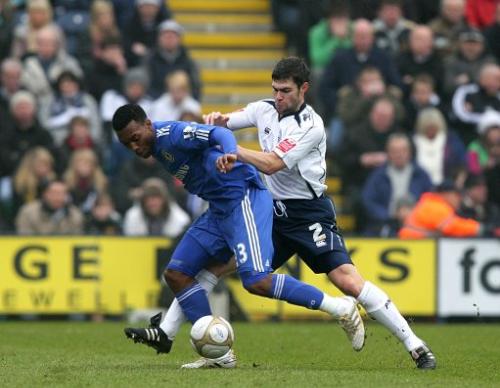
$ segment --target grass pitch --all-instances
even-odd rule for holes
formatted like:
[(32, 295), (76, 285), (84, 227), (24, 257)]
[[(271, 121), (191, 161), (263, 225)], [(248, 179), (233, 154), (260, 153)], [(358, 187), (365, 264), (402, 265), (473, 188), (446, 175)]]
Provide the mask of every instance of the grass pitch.
[(238, 368), (233, 370), (179, 370), (180, 364), (197, 358), (188, 341), (188, 327), (184, 326), (175, 343), (171, 354), (156, 356), (151, 348), (126, 340), (122, 330), (125, 325), (120, 323), (48, 323), (6, 322), (0, 324), (0, 387), (62, 386), (71, 387), (95, 386), (118, 387), (290, 387), (448, 387), (500, 387), (500, 325), (486, 324), (452, 325), (428, 324), (412, 325), (415, 331), (430, 344), (437, 357), (438, 367), (435, 371), (418, 371), (402, 346), (380, 326), (372, 322), (367, 322), (367, 341), (362, 353), (353, 352), (341, 329), (334, 323), (235, 323), (236, 342), (235, 347), (239, 360)]

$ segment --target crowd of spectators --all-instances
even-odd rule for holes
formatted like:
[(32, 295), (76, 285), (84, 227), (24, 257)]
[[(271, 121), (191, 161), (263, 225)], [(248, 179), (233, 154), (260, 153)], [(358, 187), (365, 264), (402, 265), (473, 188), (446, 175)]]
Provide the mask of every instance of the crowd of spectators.
[[(313, 92), (309, 102), (321, 113), (327, 129), (328, 149), (327, 158), (342, 178), (344, 197), (342, 205), (356, 215), (358, 233), (374, 236), (395, 236), (407, 215), (423, 195), (451, 182), (460, 194), (461, 200), (454, 210), (460, 213), (464, 208), (481, 208), (477, 211), (463, 212), (486, 225), (478, 229), (487, 236), (500, 224), (498, 216), (500, 182), (499, 177), (500, 166), (498, 138), (500, 129), (500, 69), (499, 65), (500, 17), (500, 2), (487, 0), (442, 0), (437, 2), (393, 0), (353, 1), (331, 0), (323, 2), (323, 15), (308, 26), (307, 54), (313, 73)], [(275, 0), (275, 7), (280, 4), (295, 5), (299, 10), (308, 0), (284, 1)], [(294, 45), (299, 39), (295, 37), (287, 41), (290, 50), (300, 54), (304, 48)], [(471, 181), (480, 186), (481, 195), (471, 196)], [(495, 215), (485, 220), (478, 217), (483, 213)]]
[(126, 103), (139, 103), (154, 120), (175, 120), (185, 117), (196, 120), (201, 114), (201, 85), (198, 67), (183, 44), (183, 27), (174, 19), (167, 2), (159, 0), (36, 0), (16, 1), (0, 0), (0, 7), (0, 203), (0, 232), (6, 234), (94, 234), (163, 235), (176, 238), (200, 211), (200, 205), (192, 206), (193, 200), (187, 197), (177, 181), (169, 177), (153, 159), (141, 160), (130, 154), (117, 140), (111, 128), (111, 118), (116, 108)]
[[(200, 120), (202, 89), (199, 68), (183, 43), (184, 30), (164, 0), (0, 0), (0, 232), (10, 234), (84, 234), (164, 235), (176, 238), (203, 209), (203, 203), (185, 194), (179, 182), (168, 176), (154, 160), (134, 158), (117, 140), (110, 125), (114, 110), (125, 103), (138, 103), (153, 120)], [(307, 58), (312, 70), (312, 87), (309, 101), (325, 120), (328, 143), (327, 157), (343, 180), (344, 206), (355, 212), (359, 233), (394, 237), (423, 194), (452, 183), (462, 194), (456, 211), (487, 226), (477, 229), (486, 232), (499, 223), (500, 183), (500, 6), (497, 1), (477, 0), (412, 1), (408, 0), (270, 0), (274, 27), (287, 35), (287, 52)]]

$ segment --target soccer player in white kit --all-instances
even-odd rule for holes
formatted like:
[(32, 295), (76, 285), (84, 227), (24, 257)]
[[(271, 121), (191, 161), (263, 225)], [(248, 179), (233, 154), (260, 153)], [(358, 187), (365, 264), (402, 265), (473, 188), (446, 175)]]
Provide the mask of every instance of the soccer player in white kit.
[[(435, 356), (423, 341), (416, 336), (387, 294), (373, 283), (364, 280), (351, 261), (342, 237), (337, 228), (334, 204), (325, 193), (326, 165), (325, 159), (326, 147), (326, 133), (322, 119), (305, 101), (304, 97), (309, 87), (309, 70), (302, 58), (290, 57), (280, 60), (275, 66), (272, 73), (273, 99), (267, 99), (251, 103), (239, 111), (227, 114), (213, 112), (205, 116), (205, 123), (226, 127), (232, 130), (256, 126), (258, 130), (259, 143), (263, 151), (255, 151), (238, 147), (238, 160), (252, 164), (265, 175), (266, 184), (274, 199), (273, 242), (275, 249), (272, 266), (275, 270), (296, 253), (316, 273), (325, 273), (333, 284), (345, 294), (354, 298), (363, 306), (369, 315), (384, 326), (401, 341), (419, 369), (434, 369), (436, 365)], [(161, 324), (169, 337), (174, 337), (182, 319), (174, 302)], [(215, 367), (224, 367), (224, 360), (217, 360), (215, 366), (212, 360), (202, 359), (184, 366), (188, 368)], [(216, 280), (212, 273), (204, 271), (200, 283), (208, 292), (215, 286)], [(226, 160), (224, 165), (218, 166), (222, 170), (230, 170), (235, 160)], [(218, 275), (222, 272), (216, 269), (211, 270)], [(235, 356), (229, 353), (228, 358)]]

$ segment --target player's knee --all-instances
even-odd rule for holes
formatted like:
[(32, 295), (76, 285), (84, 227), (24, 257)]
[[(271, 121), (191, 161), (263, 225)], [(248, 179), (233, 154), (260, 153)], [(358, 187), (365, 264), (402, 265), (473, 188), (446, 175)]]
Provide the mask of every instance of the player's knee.
[(242, 277), (243, 286), (246, 290), (252, 294), (262, 296), (269, 296), (271, 291), (272, 283), (271, 277), (267, 275), (263, 276), (250, 276)]
[(170, 269), (166, 269), (163, 274), (165, 280), (172, 291), (177, 292), (185, 288), (188, 284), (194, 280), (187, 275), (175, 270)]

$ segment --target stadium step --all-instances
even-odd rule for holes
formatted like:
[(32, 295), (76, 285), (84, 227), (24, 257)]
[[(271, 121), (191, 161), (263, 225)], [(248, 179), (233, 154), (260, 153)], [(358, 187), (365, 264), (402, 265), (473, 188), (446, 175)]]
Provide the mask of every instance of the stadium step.
[(269, 14), (270, 10), (270, 0), (168, 0), (168, 4), (174, 13), (175, 14), (182, 12), (215, 13), (214, 17), (215, 19), (219, 13), (263, 13)]
[(238, 68), (243, 69), (250, 68), (255, 69), (259, 68), (268, 70), (271, 69), (278, 60), (285, 56), (284, 50), (280, 49), (270, 49), (266, 50), (260, 49), (193, 49), (190, 51), (192, 56), (201, 67), (207, 69), (225, 69)]
[(273, 28), (271, 16), (268, 14), (220, 14), (209, 19), (206, 14), (192, 13), (179, 13), (174, 16), (176, 20), (185, 27), (186, 31), (191, 32), (235, 32), (233, 31), (271, 32)]
[[(223, 70), (215, 69), (202, 69), (201, 74), (201, 79), (204, 84), (214, 84), (221, 85), (236, 84), (241, 86), (250, 84), (271, 85), (270, 75), (270, 71), (266, 69), (227, 69)], [(269, 90), (267, 94), (269, 94)]]
[(217, 32), (213, 33), (199, 32), (188, 32), (184, 35), (183, 42), (190, 48), (233, 48), (237, 49), (246, 48), (273, 49), (282, 49), (285, 44), (285, 38), (283, 34), (270, 32)]

